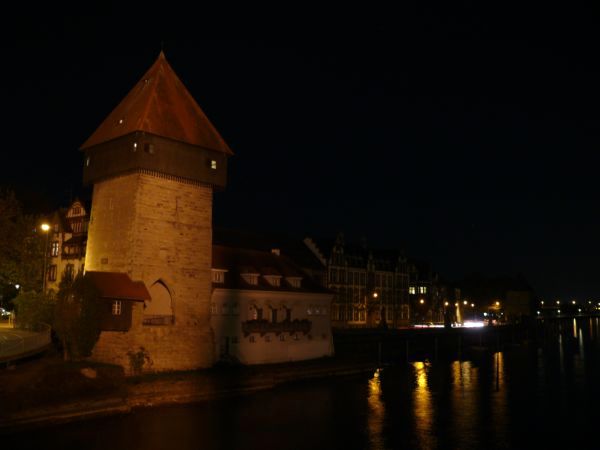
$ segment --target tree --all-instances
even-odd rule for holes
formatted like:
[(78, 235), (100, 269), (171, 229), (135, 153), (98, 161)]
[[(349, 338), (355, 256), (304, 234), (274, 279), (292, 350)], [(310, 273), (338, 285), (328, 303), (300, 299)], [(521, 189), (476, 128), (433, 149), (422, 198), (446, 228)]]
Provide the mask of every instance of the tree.
[(43, 268), (45, 253), (46, 237), (39, 232), (40, 217), (33, 215), (27, 215), (23, 214), (21, 205), (11, 190), (0, 190), (0, 287), (13, 286), (18, 284), (24, 292), (35, 291), (41, 291), (43, 282)]
[(84, 276), (81, 270), (72, 280), (65, 272), (62, 279), (56, 298), (54, 317), (54, 328), (62, 344), (63, 356), (65, 360), (74, 359), (90, 356), (100, 334), (100, 312), (98, 296), (98, 292), (90, 280)]
[(54, 303), (50, 297), (39, 292), (21, 290), (14, 301), (16, 309), (16, 318), (18, 327), (23, 328), (36, 330), (41, 325), (51, 325), (53, 321), (53, 315)]

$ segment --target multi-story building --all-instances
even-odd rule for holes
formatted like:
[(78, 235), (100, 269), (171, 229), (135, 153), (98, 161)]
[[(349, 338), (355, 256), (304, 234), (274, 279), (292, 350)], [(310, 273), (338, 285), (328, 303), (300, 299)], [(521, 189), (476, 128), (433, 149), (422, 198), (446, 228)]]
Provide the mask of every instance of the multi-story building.
[(49, 220), (50, 230), (48, 249), (48, 262), (46, 270), (46, 290), (58, 291), (61, 279), (65, 277), (72, 277), (79, 271), (84, 269), (87, 232), (89, 217), (83, 202), (77, 199), (67, 208), (56, 211)]
[(307, 238), (303, 241), (319, 260), (325, 273), (325, 286), (334, 292), (334, 297), (331, 310), (332, 327), (368, 327), (381, 326), (398, 327), (408, 325), (410, 321), (409, 290), (409, 267), (407, 259), (401, 251), (369, 249), (366, 245), (351, 244), (346, 242), (341, 232), (334, 240)]

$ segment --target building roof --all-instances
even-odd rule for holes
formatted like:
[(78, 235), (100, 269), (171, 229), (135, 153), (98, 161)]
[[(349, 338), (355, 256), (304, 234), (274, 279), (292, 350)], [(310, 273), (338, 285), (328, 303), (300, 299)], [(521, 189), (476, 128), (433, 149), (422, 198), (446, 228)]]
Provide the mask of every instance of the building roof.
[(127, 95), (85, 142), (82, 146), (82, 150), (134, 132), (140, 131), (232, 155), (233, 153), (168, 63), (162, 51), (156, 61)]
[(319, 261), (303, 242), (302, 239), (278, 233), (261, 233), (253, 231), (219, 228), (213, 229), (213, 243), (219, 245), (229, 247), (242, 248), (270, 252), (274, 249), (278, 249), (281, 255), (289, 258), (297, 265), (306, 270), (322, 270), (322, 266)]
[[(213, 287), (218, 288), (281, 291), (289, 291), (323, 293), (330, 293), (330, 291), (322, 287), (300, 269), (291, 259), (284, 255), (277, 255), (270, 252), (217, 245), (213, 245), (212, 268), (226, 270), (224, 283), (213, 283)], [(251, 273), (259, 273), (258, 284), (254, 285), (247, 282), (241, 275)], [(280, 286), (273, 286), (264, 276), (281, 276)], [(300, 287), (295, 287), (286, 280), (290, 278), (301, 278)], [(253, 269), (249, 273), (248, 268)]]
[(132, 281), (128, 275), (124, 273), (112, 272), (108, 272), (86, 271), (85, 276), (91, 280), (93, 285), (98, 289), (101, 298), (139, 301), (152, 300), (149, 293), (143, 282), (139, 281)]

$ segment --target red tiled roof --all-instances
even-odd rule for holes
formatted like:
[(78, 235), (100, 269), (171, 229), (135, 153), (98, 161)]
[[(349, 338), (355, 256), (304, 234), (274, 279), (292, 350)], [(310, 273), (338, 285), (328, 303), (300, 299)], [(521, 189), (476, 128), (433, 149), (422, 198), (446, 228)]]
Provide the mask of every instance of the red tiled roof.
[(139, 281), (132, 281), (128, 275), (124, 273), (110, 272), (106, 272), (86, 271), (85, 276), (89, 278), (98, 290), (101, 298), (118, 299), (140, 301), (151, 300), (150, 295), (143, 282)]
[(156, 61), (135, 86), (86, 141), (80, 149), (85, 149), (137, 131), (141, 131), (232, 155), (233, 153), (172, 69), (162, 51)]
[[(290, 259), (284, 255), (279, 256), (269, 252), (217, 245), (213, 245), (212, 260), (212, 268), (217, 269), (228, 270), (225, 274), (225, 282), (212, 285), (217, 288), (245, 289), (314, 292), (330, 293), (329, 291), (319, 285), (306, 274)], [(253, 272), (261, 275), (258, 279), (258, 284), (254, 285), (247, 282), (241, 275), (249, 273), (249, 269)], [(282, 276), (283, 280), (279, 286), (274, 286), (265, 280), (269, 275)], [(286, 278), (302, 278), (301, 287), (295, 287), (287, 282)]]

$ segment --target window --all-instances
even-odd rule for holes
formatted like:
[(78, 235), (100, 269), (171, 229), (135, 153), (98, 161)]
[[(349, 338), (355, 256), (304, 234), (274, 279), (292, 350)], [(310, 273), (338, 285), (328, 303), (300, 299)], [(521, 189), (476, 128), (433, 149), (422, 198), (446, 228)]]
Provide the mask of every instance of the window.
[(86, 157), (86, 167), (90, 165), (90, 157), (88, 157), (90, 156)]
[(81, 207), (74, 207), (72, 213), (72, 215), (80, 215), (81, 211)]
[(211, 160), (211, 168), (212, 170), (216, 170), (217, 168), (217, 161), (215, 160)]
[(299, 337), (297, 333), (296, 332), (293, 336), (293, 339), (297, 341), (299, 340)]
[(51, 251), (51, 256), (54, 257), (58, 256), (59, 252), (59, 242), (52, 242)]
[(273, 308), (271, 310), (271, 322), (273, 323), (277, 323), (277, 309)]
[(271, 336), (267, 334), (266, 336), (265, 334), (265, 342), (271, 342)]
[(420, 294), (424, 294), (427, 293), (427, 287), (425, 286), (419, 286), (418, 290)]
[(219, 270), (214, 270), (213, 268), (212, 273), (212, 282), (215, 283), (224, 283), (224, 275), (225, 271)]
[(258, 274), (254, 274), (244, 273), (246, 274), (242, 274), (242, 279), (243, 277), (244, 281), (252, 285), (257, 285), (258, 283)]
[(409, 294), (416, 294), (416, 288), (414, 286), (410, 286), (409, 289)]
[(49, 267), (48, 276), (48, 280), (53, 281), (57, 280), (56, 279), (57, 267), (56, 265), (52, 265)]
[(216, 303), (212, 302), (214, 303), (211, 303), (211, 314), (217, 314), (217, 307)]
[(122, 302), (120, 301), (114, 301), (112, 304), (112, 315), (121, 315), (122, 309)]
[(300, 288), (301, 286), (301, 278), (299, 277), (288, 277), (287, 280), (292, 287), (295, 288)]
[(69, 278), (72, 278), (73, 276), (74, 268), (73, 264), (68, 264), (65, 269), (65, 276)]
[(249, 335), (249, 342), (251, 343), (255, 343), (255, 336), (251, 335), (250, 337)]
[(59, 232), (59, 226), (58, 224), (54, 224), (53, 229), (54, 227), (54, 232), (57, 233)]
[(154, 154), (155, 152), (154, 144), (150, 143), (145, 143), (144, 146), (144, 150), (145, 152), (150, 154)]
[(284, 340), (285, 342), (285, 336), (283, 333), (279, 335), (279, 340), (283, 342)]

